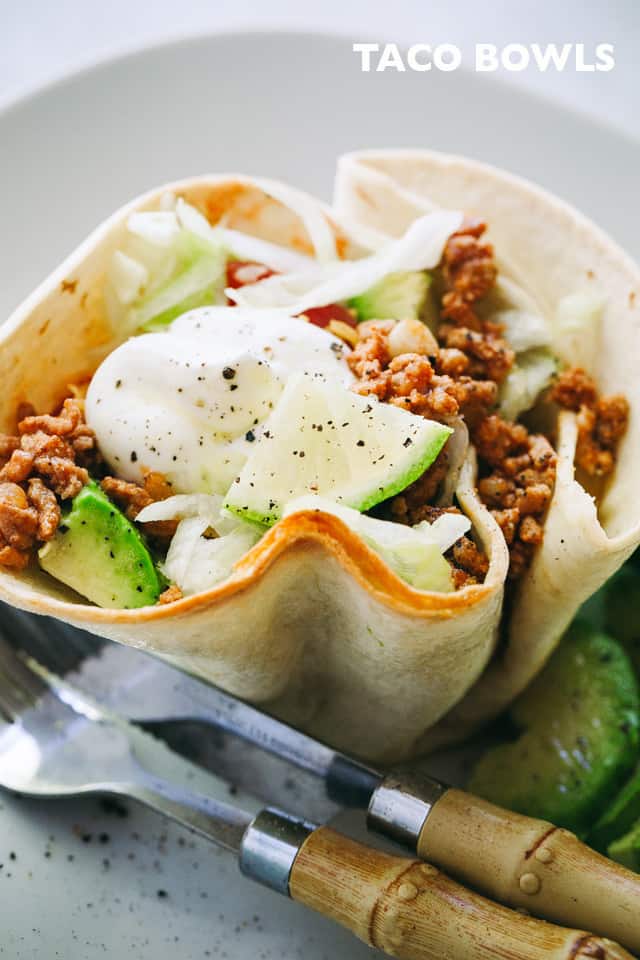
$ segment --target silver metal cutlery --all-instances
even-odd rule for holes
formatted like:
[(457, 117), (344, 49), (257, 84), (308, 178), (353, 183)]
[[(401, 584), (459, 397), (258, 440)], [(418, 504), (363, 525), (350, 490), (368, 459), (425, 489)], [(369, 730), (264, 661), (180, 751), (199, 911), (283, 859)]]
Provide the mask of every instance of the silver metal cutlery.
[(15, 651), (4, 639), (0, 642), (0, 786), (39, 798), (56, 798), (103, 793), (136, 800), (193, 830), (236, 855), (243, 874), (328, 916), (368, 943), (406, 960), (435, 960), (444, 956), (457, 960), (473, 956), (496, 957), (508, 955), (519, 960), (542, 960), (543, 956), (561, 960), (598, 955), (606, 960), (629, 960), (630, 954), (610, 941), (529, 918), (499, 906), (463, 888), (421, 861), (395, 857), (355, 842), (330, 829), (317, 826), (268, 808), (253, 816), (235, 806), (177, 787), (154, 772), (154, 759), (167, 748), (152, 737), (100, 705), (64, 679), (56, 676), (26, 653)]
[[(266, 811), (250, 826), (250, 816), (230, 806), (187, 793), (149, 773), (139, 758), (167, 748), (139, 728), (159, 729), (169, 723), (194, 722), (231, 733), (313, 775), (328, 797), (338, 805), (368, 808), (368, 827), (398, 842), (495, 899), (526, 908), (555, 921), (580, 925), (611, 935), (635, 949), (640, 942), (638, 911), (640, 878), (599, 857), (566, 832), (496, 808), (432, 778), (385, 775), (327, 747), (250, 706), (147, 655), (95, 639), (54, 622), (44, 631), (45, 622), (8, 610), (2, 625), (13, 646), (44, 661), (44, 667), (31, 660), (29, 667), (5, 645), (0, 658), (0, 678), (5, 672), (16, 681), (12, 695), (0, 683), (0, 704), (14, 719), (10, 737), (6, 730), (0, 741), (0, 783), (23, 792), (36, 793), (3, 758), (2, 743), (13, 743), (13, 758), (38, 744), (37, 784), (47, 783), (50, 796), (57, 781), (47, 778), (46, 758), (54, 756), (58, 778), (61, 769), (69, 780), (58, 782), (59, 793), (108, 792), (134, 797), (238, 853), (243, 871), (282, 892), (290, 891), (290, 875), (304, 837), (318, 832), (295, 816)], [(530, 864), (527, 852), (533, 845), (545, 845), (550, 859)], [(602, 911), (593, 908), (593, 894), (609, 897)], [(542, 864), (543, 883), (522, 883), (523, 876), (537, 877)], [(74, 736), (60, 741), (60, 730), (74, 729)], [(100, 772), (95, 771), (95, 756), (102, 757)], [(494, 870), (485, 869), (489, 850)], [(68, 680), (54, 675), (66, 671)]]

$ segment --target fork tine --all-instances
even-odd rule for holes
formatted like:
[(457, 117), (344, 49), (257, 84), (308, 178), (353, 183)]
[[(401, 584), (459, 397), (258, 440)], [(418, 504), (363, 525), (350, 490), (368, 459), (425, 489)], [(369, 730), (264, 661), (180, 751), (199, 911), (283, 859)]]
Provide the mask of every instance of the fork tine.
[(4, 638), (0, 636), (0, 712), (8, 722), (15, 722), (22, 713), (34, 706), (48, 690), (44, 681), (31, 670)]
[(0, 631), (12, 647), (24, 650), (57, 675), (63, 676), (79, 668), (82, 662), (89, 657), (94, 656), (109, 642), (57, 621), (16, 610), (0, 604), (2, 619)]

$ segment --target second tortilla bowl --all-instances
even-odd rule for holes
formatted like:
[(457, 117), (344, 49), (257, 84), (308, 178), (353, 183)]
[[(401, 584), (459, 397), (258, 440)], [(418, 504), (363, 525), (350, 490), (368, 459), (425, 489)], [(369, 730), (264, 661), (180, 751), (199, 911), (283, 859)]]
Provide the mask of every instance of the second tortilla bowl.
[[(496, 650), (509, 557), (501, 527), (477, 495), (473, 450), (459, 469), (454, 493), (458, 509), (472, 521), (475, 541), (487, 559), (483, 578), (452, 592), (422, 591), (404, 580), (365, 539), (334, 513), (311, 509), (292, 512), (266, 531), (222, 583), (167, 604), (124, 610), (93, 606), (36, 567), (0, 574), (1, 598), (19, 607), (50, 616), (152, 652), (253, 702), (340, 748), (377, 762), (397, 762), (437, 742), (428, 732), (460, 702), (482, 676)], [(30, 403), (38, 414), (55, 411), (72, 385), (83, 382), (132, 332), (115, 324), (107, 295), (110, 262), (123, 243), (132, 214), (167, 211), (168, 197), (179, 198), (195, 208), (210, 222), (313, 258), (313, 264), (374, 255), (371, 250), (424, 214), (420, 198), (402, 226), (395, 223), (400, 199), (408, 205), (416, 184), (407, 181), (407, 160), (378, 172), (378, 183), (395, 192), (393, 216), (382, 193), (375, 224), (349, 198), (364, 196), (357, 172), (365, 167), (358, 158), (342, 185), (336, 217), (316, 201), (274, 183), (235, 176), (209, 176), (162, 187), (133, 202), (110, 218), (19, 308), (3, 328), (0, 355), (3, 383), (2, 430), (15, 432), (18, 405)], [(491, 170), (491, 189), (469, 187), (487, 181), (488, 171), (469, 162), (421, 156), (422, 169), (462, 168), (461, 190), (435, 202), (487, 218), (492, 228), (511, 216), (522, 236), (538, 237), (524, 252), (536, 284), (548, 261), (540, 255), (542, 222), (555, 238), (564, 230), (570, 243), (577, 241), (607, 300), (605, 330), (613, 318), (628, 339), (606, 336), (595, 374), (600, 386), (620, 388), (630, 401), (631, 420), (620, 447), (618, 464), (600, 508), (612, 536), (591, 524), (567, 558), (547, 573), (547, 557), (561, 533), (565, 509), (559, 495), (574, 496), (570, 426), (561, 434), (556, 492), (549, 508), (545, 540), (518, 589), (513, 621), (525, 674), (535, 673), (544, 658), (532, 638), (539, 629), (540, 582), (551, 580), (553, 596), (566, 596), (566, 610), (547, 617), (545, 649), (550, 648), (577, 604), (621, 564), (640, 539), (639, 518), (623, 499), (631, 484), (637, 450), (637, 389), (624, 364), (636, 336), (629, 294), (639, 286), (636, 268), (592, 226), (564, 207), (532, 187)], [(444, 723), (444, 739), (455, 737), (499, 709), (506, 696), (499, 690), (494, 702), (486, 695), (471, 717)], [(573, 264), (557, 290), (558, 299), (574, 292)], [(506, 698), (519, 692), (510, 672)], [(577, 563), (583, 580), (577, 589), (571, 578)], [(555, 273), (541, 298), (554, 295)]]
[[(617, 468), (605, 478), (580, 468), (580, 449), (584, 408), (561, 411), (555, 429), (558, 460), (554, 493), (546, 516), (544, 541), (535, 551), (530, 569), (512, 591), (509, 618), (503, 625), (503, 643), (482, 678), (454, 710), (427, 736), (430, 746), (461, 738), (509, 704), (543, 666), (581, 604), (611, 576), (638, 545), (640, 533), (640, 505), (634, 493), (639, 466), (638, 408), (640, 391), (630, 359), (640, 347), (640, 273), (636, 264), (601, 230), (569, 205), (533, 184), (505, 172), (467, 158), (419, 150), (379, 150), (348, 155), (340, 159), (334, 203), (337, 215), (366, 229), (397, 235), (420, 213), (457, 203), (470, 215), (485, 218), (505, 275), (522, 279), (527, 292), (532, 294), (549, 324), (552, 348), (562, 364), (586, 369), (602, 392), (623, 394), (629, 405), (629, 424), (619, 448)], [(596, 323), (579, 323), (566, 306), (587, 297), (599, 304)]]

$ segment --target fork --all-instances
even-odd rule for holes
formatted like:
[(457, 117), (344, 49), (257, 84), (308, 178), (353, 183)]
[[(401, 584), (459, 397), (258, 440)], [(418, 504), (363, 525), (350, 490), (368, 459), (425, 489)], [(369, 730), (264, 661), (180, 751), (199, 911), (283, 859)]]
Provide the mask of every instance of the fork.
[[(514, 960), (575, 960), (596, 956), (603, 960), (632, 960), (630, 953), (611, 941), (520, 915), (472, 893), (421, 861), (389, 855), (356, 842), (328, 828), (316, 826), (269, 808), (253, 817), (242, 809), (182, 788), (149, 770), (148, 761), (164, 757), (168, 748), (123, 719), (98, 706), (69, 683), (55, 676), (27, 655), (21, 656), (0, 638), (0, 740), (0, 786), (35, 797), (68, 797), (89, 794), (109, 794), (137, 800), (236, 854), (243, 874), (333, 919), (367, 943), (405, 960), (424, 960), (510, 957)], [(176, 758), (188, 770), (192, 765)]]
[[(96, 705), (42, 667), (32, 658), (20, 655), (0, 639), (0, 785), (21, 795), (55, 798), (97, 794), (108, 794), (136, 800), (210, 839), (213, 827), (218, 825), (218, 803), (211, 798), (188, 791), (154, 774), (141, 760), (150, 754), (161, 762), (168, 754), (186, 768), (192, 766), (174, 755), (155, 738)], [(215, 841), (232, 849), (237, 837), (243, 833), (250, 818), (245, 814), (227, 818), (227, 830), (217, 830)]]

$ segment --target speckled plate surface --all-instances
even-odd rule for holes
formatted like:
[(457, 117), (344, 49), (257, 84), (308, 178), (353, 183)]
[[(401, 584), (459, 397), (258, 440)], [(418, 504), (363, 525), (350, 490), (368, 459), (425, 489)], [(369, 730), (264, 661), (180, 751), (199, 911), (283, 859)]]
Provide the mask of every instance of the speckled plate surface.
[[(584, 118), (490, 80), (466, 74), (361, 74), (347, 41), (327, 37), (246, 34), (178, 43), (119, 60), (61, 82), (0, 114), (0, 203), (2, 211), (0, 317), (4, 317), (95, 225), (126, 200), (154, 184), (205, 171), (239, 170), (280, 178), (329, 198), (336, 154), (367, 146), (422, 146), (476, 156), (539, 181), (592, 216), (635, 256), (639, 257), (637, 174), (640, 164), (640, 145)], [(133, 806), (124, 817), (92, 801), (47, 805), (0, 795), (0, 956), (18, 960), (92, 960), (99, 957), (135, 960), (199, 960), (208, 956), (229, 960), (354, 958), (372, 953), (324, 920), (243, 880), (229, 857)], [(198, 787), (228, 795), (228, 789), (206, 774), (198, 774)], [(295, 784), (281, 787), (295, 797)]]

